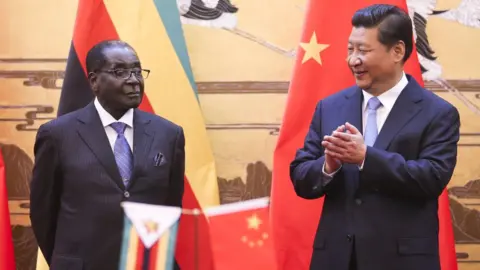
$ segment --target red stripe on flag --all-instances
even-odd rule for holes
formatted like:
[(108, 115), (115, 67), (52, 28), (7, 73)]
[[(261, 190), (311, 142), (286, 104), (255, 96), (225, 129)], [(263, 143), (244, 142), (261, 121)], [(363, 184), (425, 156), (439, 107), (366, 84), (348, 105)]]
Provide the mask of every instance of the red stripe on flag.
[[(176, 249), (176, 258), (181, 269), (211, 270), (213, 269), (212, 252), (210, 241), (209, 227), (206, 216), (202, 214), (196, 216), (188, 214), (183, 214), (179, 224)], [(184, 209), (201, 209), (200, 205), (191, 187), (187, 178), (185, 176), (184, 195), (182, 203)]]
[(5, 270), (15, 270), (15, 266), (14, 251), (11, 228), (9, 211), (8, 204), (8, 198), (6, 182), (5, 165), (2, 154), (0, 148), (0, 269)]
[(115, 39), (119, 38), (114, 25), (102, 0), (80, 0), (78, 6), (76, 20), (74, 28), (73, 43), (79, 60), (85, 72), (86, 72), (86, 56), (89, 50), (96, 44), (104, 40)]
[(150, 248), (148, 267), (148, 269), (153, 270), (155, 270), (156, 269), (157, 257), (159, 245), (160, 239)]
[(145, 94), (139, 107), (139, 109), (147, 112), (154, 113), (153, 107), (152, 107), (146, 94)]
[(143, 270), (144, 256), (145, 247), (141, 239), (137, 236), (138, 237), (137, 241), (138, 241), (136, 258), (135, 270)]

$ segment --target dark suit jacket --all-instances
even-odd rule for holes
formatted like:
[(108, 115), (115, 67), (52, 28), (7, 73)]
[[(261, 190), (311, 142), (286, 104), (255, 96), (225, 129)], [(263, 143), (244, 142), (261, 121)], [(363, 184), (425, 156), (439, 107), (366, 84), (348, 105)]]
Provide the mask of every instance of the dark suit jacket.
[(319, 224), (313, 245), (313, 254), (310, 269), (347, 270), (353, 246), (359, 270), (440, 270), (438, 234), (439, 228), (437, 214), (439, 196), (447, 185), (455, 169), (460, 125), (459, 114), (456, 108), (439, 97), (420, 86), (411, 76), (407, 75), (409, 82), (398, 98), (379, 134), (373, 147), (368, 146), (363, 170), (359, 171), (358, 165), (345, 164), (329, 183), (325, 184), (322, 169), (324, 162), (324, 150), (321, 145), (323, 136), (329, 135), (339, 126), (347, 121), (362, 131), (362, 91), (357, 86), (346, 89), (319, 102), (316, 108), (303, 148), (299, 149), (290, 167), (291, 179), (298, 196), (309, 199), (325, 197), (321, 220)]
[[(35, 160), (31, 185), (31, 207), (30, 214), (32, 226), (40, 248), (52, 270), (117, 270), (122, 237), (123, 221), (123, 212), (120, 205), (121, 201), (132, 201), (160, 205), (181, 206), (184, 187), (184, 148), (185, 140), (182, 128), (158, 116), (138, 110), (134, 111), (134, 141), (133, 145), (134, 171), (128, 187), (124, 186), (117, 168), (114, 156), (95, 106), (91, 103), (84, 108), (57, 118), (41, 126), (38, 131), (34, 148)], [(161, 152), (164, 157), (159, 166), (155, 166), (154, 157)]]

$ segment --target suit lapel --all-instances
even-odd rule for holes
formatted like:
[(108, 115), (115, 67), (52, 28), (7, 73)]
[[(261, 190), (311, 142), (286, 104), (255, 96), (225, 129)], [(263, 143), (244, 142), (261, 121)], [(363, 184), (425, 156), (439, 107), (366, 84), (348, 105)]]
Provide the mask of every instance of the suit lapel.
[[(362, 124), (362, 103), (363, 97), (361, 89), (357, 87), (353, 87), (345, 93), (346, 102), (343, 103), (343, 106), (339, 106), (340, 110), (339, 114), (344, 124), (348, 122), (353, 125), (361, 132), (363, 131)], [(353, 167), (357, 165), (348, 164), (344, 164), (346, 169), (344, 173), (348, 174), (348, 181), (345, 181), (346, 192), (349, 196), (353, 196), (358, 186), (359, 176), (357, 168)]]
[[(138, 110), (135, 110), (133, 123), (134, 127), (133, 146), (134, 164), (134, 168), (132, 176), (130, 182), (129, 187), (135, 182), (136, 177), (139, 173), (141, 171), (141, 167), (148, 163), (148, 156), (151, 145), (154, 137), (154, 133), (152, 129), (151, 130), (150, 120), (145, 114)], [(153, 158), (151, 162), (153, 165)]]
[(398, 98), (388, 116), (375, 142), (373, 147), (386, 150), (397, 133), (416, 115), (421, 111), (422, 89), (414, 79), (410, 76), (408, 76), (409, 82)]
[(106, 170), (107, 172), (118, 186), (124, 191), (125, 188), (116, 164), (115, 158), (103, 126), (92, 101), (78, 117), (79, 124), (77, 130), (80, 136)]
[(353, 87), (352, 89), (345, 94), (347, 100), (344, 104), (341, 109), (342, 119), (344, 120), (342, 124), (348, 122), (353, 125), (363, 134), (362, 121), (362, 103), (363, 97), (361, 89), (357, 87)]

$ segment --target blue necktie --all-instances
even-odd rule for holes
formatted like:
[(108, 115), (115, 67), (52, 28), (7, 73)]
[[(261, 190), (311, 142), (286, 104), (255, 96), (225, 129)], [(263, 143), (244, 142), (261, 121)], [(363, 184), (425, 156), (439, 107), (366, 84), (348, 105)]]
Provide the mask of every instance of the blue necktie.
[(131, 176), (133, 168), (133, 155), (131, 151), (130, 147), (124, 135), (124, 132), (126, 128), (126, 123), (116, 122), (111, 124), (111, 126), (117, 133), (117, 138), (115, 142), (114, 149), (114, 154), (119, 171), (125, 186), (127, 186)]
[(382, 105), (378, 98), (377, 97), (374, 97), (370, 98), (367, 104), (368, 109), (367, 114), (367, 120), (364, 135), (365, 144), (368, 146), (373, 146), (378, 134), (377, 121), (377, 109)]

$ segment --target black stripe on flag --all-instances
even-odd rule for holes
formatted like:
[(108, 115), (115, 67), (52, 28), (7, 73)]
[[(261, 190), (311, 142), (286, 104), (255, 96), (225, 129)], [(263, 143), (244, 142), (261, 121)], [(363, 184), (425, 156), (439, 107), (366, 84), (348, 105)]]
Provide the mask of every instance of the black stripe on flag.
[(94, 100), (94, 96), (85, 73), (80, 63), (74, 46), (72, 41), (66, 67), (65, 76), (62, 87), (59, 105), (58, 108), (57, 117), (82, 108)]

